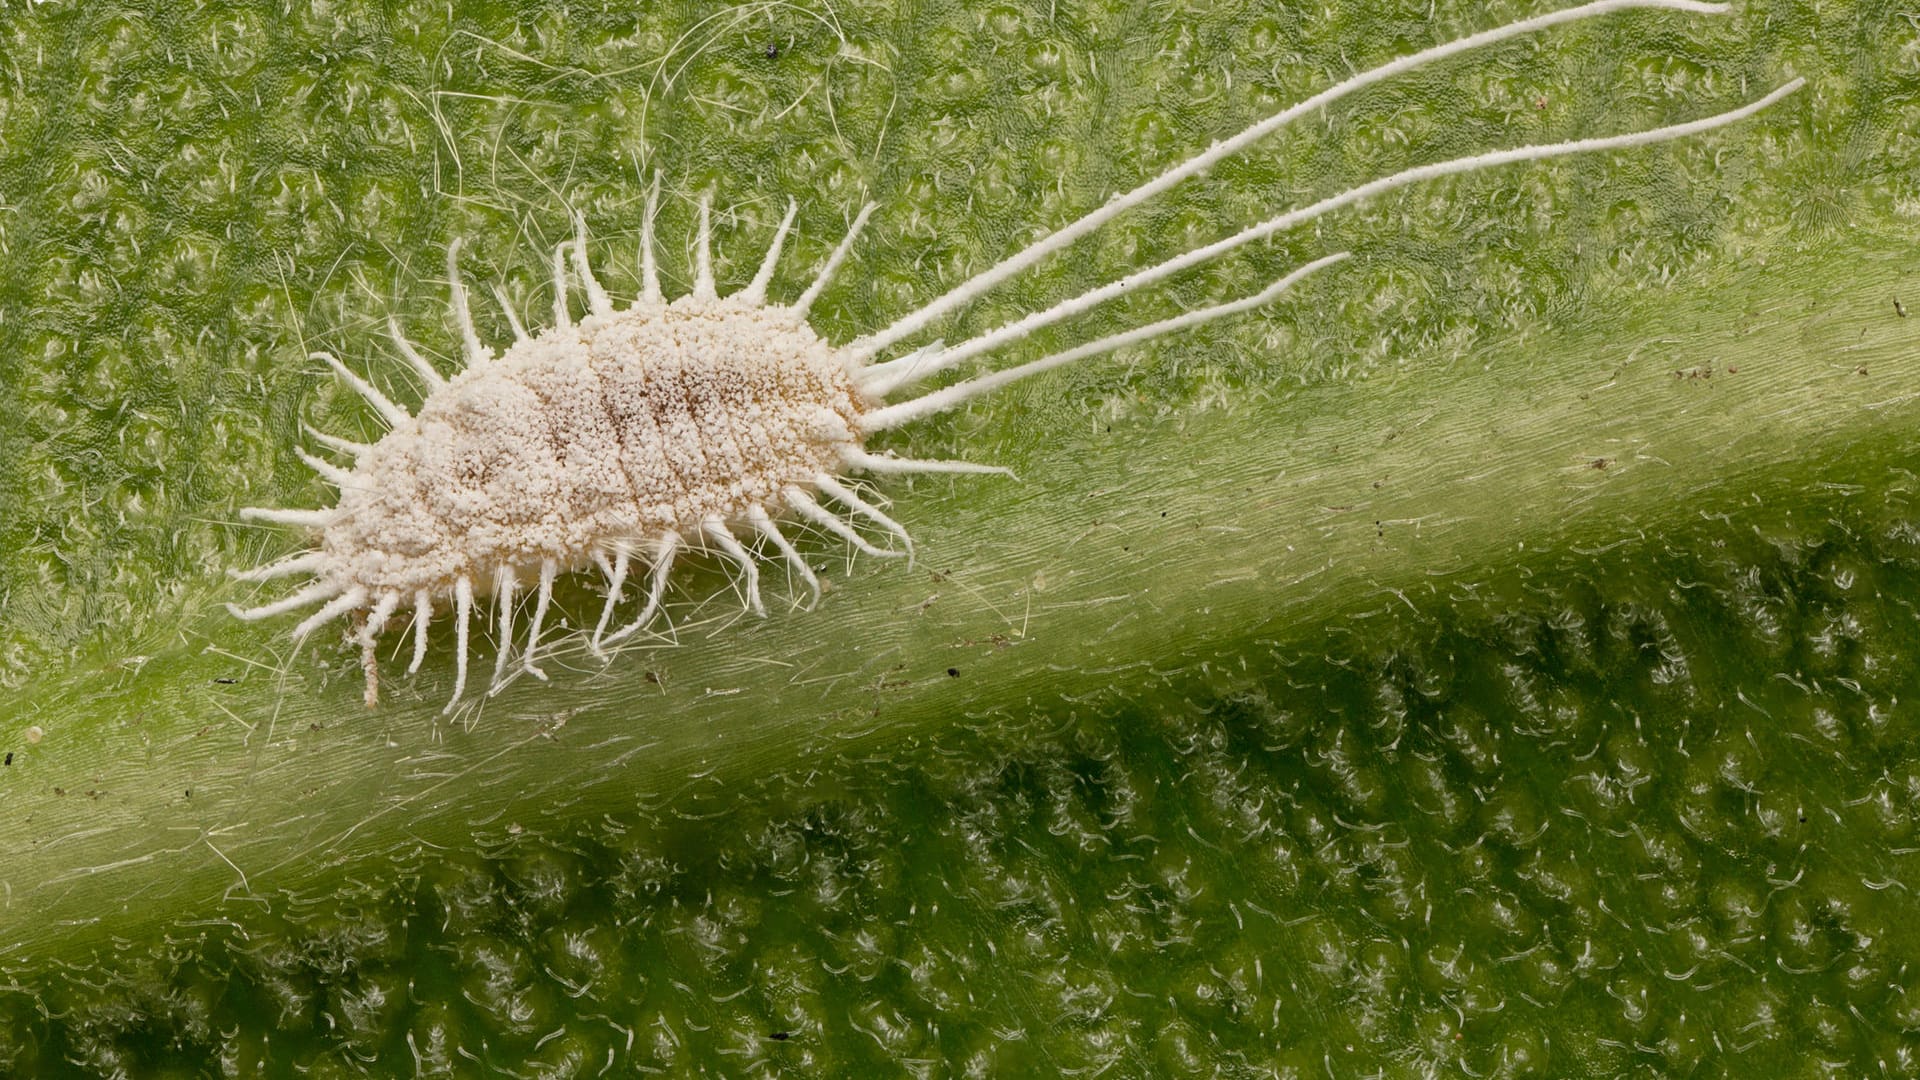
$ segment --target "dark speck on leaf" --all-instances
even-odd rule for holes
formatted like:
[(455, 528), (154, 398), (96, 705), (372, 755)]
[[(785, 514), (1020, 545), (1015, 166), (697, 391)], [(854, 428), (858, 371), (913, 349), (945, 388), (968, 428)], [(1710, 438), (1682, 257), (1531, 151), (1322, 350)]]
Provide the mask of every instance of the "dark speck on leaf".
[(766, 48), (765, 55), (768, 60), (773, 60), (778, 58), (779, 54), (779, 50), (777, 45), (769, 44)]
[(790, 1033), (785, 1031), (776, 1031), (768, 1037), (776, 1041), (786, 1041), (791, 1037)]
[[(957, 677), (961, 674), (957, 668), (950, 667), (947, 671), (947, 674), (951, 677)], [(9, 759), (10, 761), (10, 754)]]
[(14, 753), (12, 752), (6, 752), (4, 759), (4, 765), (9, 766), (13, 763)]
[(236, 685), (238, 680), (226, 677), (221, 677), (214, 680), (215, 684), (228, 685)]

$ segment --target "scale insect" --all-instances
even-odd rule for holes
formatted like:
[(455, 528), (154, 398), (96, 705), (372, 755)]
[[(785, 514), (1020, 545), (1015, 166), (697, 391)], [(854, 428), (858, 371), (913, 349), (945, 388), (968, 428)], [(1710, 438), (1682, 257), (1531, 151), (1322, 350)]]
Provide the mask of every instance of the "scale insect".
[[(846, 482), (848, 473), (1003, 473), (992, 465), (879, 456), (864, 448), (868, 437), (946, 411), (1022, 378), (1270, 304), (1300, 280), (1348, 257), (1340, 251), (1304, 264), (1253, 294), (911, 396), (926, 380), (1111, 300), (1328, 213), (1419, 181), (1493, 167), (1683, 138), (1747, 118), (1801, 87), (1799, 78), (1734, 111), (1651, 130), (1489, 152), (1406, 169), (1303, 206), (960, 343), (932, 342), (890, 357), (941, 318), (1110, 221), (1301, 117), (1365, 86), (1472, 49), (1576, 20), (1637, 8), (1720, 15), (1727, 6), (1688, 0), (1600, 0), (1473, 34), (1360, 73), (1247, 128), (961, 283), (883, 329), (836, 346), (808, 325), (809, 309), (844, 261), (874, 206), (864, 206), (808, 288), (791, 304), (770, 303), (766, 293), (797, 211), (791, 203), (753, 280), (737, 293), (719, 296), (712, 273), (709, 202), (701, 201), (692, 292), (669, 301), (662, 295), (652, 242), (658, 183), (649, 193), (641, 247), (643, 295), (617, 310), (589, 267), (586, 224), (552, 253), (553, 323), (530, 335), (508, 310), (515, 340), (498, 355), (475, 332), (453, 242), (447, 251), (451, 315), (461, 338), (464, 368), (449, 378), (429, 363), (390, 320), (395, 347), (429, 392), (411, 415), (331, 354), (314, 353), (388, 421), (391, 431), (370, 447), (312, 432), (321, 445), (352, 460), (350, 467), (297, 450), (341, 495), (327, 510), (243, 508), (240, 519), (296, 526), (317, 533), (317, 547), (235, 576), (252, 583), (305, 574), (312, 582), (282, 599), (232, 613), (252, 621), (321, 605), (292, 630), (296, 644), (333, 619), (350, 616), (362, 654), (368, 705), (378, 701), (377, 641), (404, 605), (412, 608), (412, 674), (427, 656), (429, 624), (451, 605), (457, 669), (448, 712), (465, 694), (476, 594), (491, 589), (498, 640), (491, 687), (501, 688), (514, 663), (516, 599), (525, 578), (537, 584), (517, 670), (544, 679), (537, 660), (556, 578), (594, 566), (606, 577), (606, 602), (587, 644), (598, 655), (658, 617), (676, 558), (702, 548), (730, 562), (750, 610), (764, 614), (756, 555), (741, 538), (762, 540), (819, 599), (820, 581), (780, 526), (797, 518), (873, 556), (911, 555), (909, 532)], [(648, 580), (638, 614), (615, 623), (637, 560)], [(569, 309), (570, 280), (583, 292), (588, 314), (576, 322)], [(884, 548), (869, 538), (874, 529), (891, 537)]]

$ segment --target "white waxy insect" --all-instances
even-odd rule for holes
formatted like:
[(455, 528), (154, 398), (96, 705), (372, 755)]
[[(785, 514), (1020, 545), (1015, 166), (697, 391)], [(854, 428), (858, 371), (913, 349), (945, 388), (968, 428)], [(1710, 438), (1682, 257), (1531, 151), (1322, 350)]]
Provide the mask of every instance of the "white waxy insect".
[[(1268, 304), (1302, 278), (1347, 256), (1339, 252), (1302, 265), (1259, 292), (900, 400), (890, 400), (929, 378), (1099, 305), (1334, 210), (1419, 181), (1507, 164), (1678, 139), (1744, 119), (1801, 87), (1800, 78), (1739, 109), (1686, 123), (1632, 133), (1502, 150), (1411, 168), (1285, 213), (959, 344), (934, 343), (881, 359), (945, 315), (1125, 212), (1306, 114), (1361, 88), (1457, 53), (1562, 23), (1635, 7), (1718, 15), (1728, 8), (1695, 0), (1601, 0), (1474, 34), (1363, 72), (1244, 130), (962, 283), (885, 328), (840, 346), (821, 339), (807, 323), (808, 310), (844, 260), (873, 207), (864, 207), (810, 286), (792, 304), (769, 304), (766, 292), (796, 212), (791, 204), (752, 283), (728, 297), (718, 296), (711, 268), (709, 206), (702, 201), (693, 291), (669, 302), (659, 287), (652, 236), (657, 189), (649, 195), (642, 247), (643, 295), (617, 310), (589, 268), (585, 224), (553, 253), (554, 323), (529, 336), (512, 317), (516, 340), (500, 355), (481, 342), (470, 317), (454, 244), (448, 250), (452, 316), (462, 338), (465, 368), (445, 378), (390, 324), (396, 347), (430, 392), (413, 416), (329, 354), (314, 354), (379, 411), (392, 429), (372, 447), (313, 433), (318, 442), (354, 460), (350, 469), (301, 453), (341, 494), (337, 506), (324, 510), (244, 509), (242, 519), (307, 527), (318, 534), (317, 548), (235, 576), (252, 582), (308, 574), (313, 582), (283, 599), (233, 614), (252, 621), (321, 605), (292, 631), (297, 642), (333, 619), (351, 615), (363, 654), (368, 704), (377, 701), (376, 641), (402, 606), (413, 608), (412, 673), (422, 663), (435, 610), (453, 607), (457, 672), (449, 711), (465, 691), (475, 593), (491, 589), (499, 629), (493, 685), (497, 690), (512, 663), (516, 596), (524, 577), (538, 582), (518, 669), (545, 679), (536, 661), (556, 577), (596, 565), (607, 577), (607, 603), (588, 640), (595, 653), (646, 627), (659, 614), (675, 558), (690, 547), (717, 552), (735, 568), (749, 608), (763, 613), (755, 556), (740, 538), (763, 540), (819, 598), (815, 573), (781, 531), (782, 518), (797, 518), (875, 556), (910, 553), (908, 531), (842, 481), (846, 473), (1005, 472), (972, 462), (912, 460), (868, 453), (867, 437), (952, 408), (1021, 378)], [(646, 595), (637, 614), (610, 631), (636, 558), (647, 565)], [(569, 273), (584, 293), (588, 315), (575, 322), (568, 305)], [(890, 533), (889, 547), (877, 546), (861, 528)]]

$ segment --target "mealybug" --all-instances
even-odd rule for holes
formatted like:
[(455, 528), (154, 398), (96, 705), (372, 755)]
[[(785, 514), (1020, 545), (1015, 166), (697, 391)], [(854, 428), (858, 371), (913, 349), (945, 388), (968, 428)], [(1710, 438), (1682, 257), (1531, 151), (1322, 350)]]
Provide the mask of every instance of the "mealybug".
[[(1000, 472), (971, 462), (909, 460), (867, 452), (869, 435), (947, 410), (1026, 376), (1268, 304), (1303, 277), (1347, 257), (1337, 252), (1305, 264), (1256, 293), (897, 401), (889, 400), (941, 372), (1249, 243), (1379, 194), (1427, 179), (1502, 165), (1682, 138), (1746, 118), (1802, 86), (1798, 78), (1743, 108), (1683, 124), (1627, 134), (1502, 150), (1411, 168), (1306, 205), (956, 345), (935, 342), (881, 359), (937, 320), (1114, 218), (1298, 118), (1362, 87), (1466, 50), (1559, 24), (1633, 7), (1720, 14), (1726, 6), (1687, 0), (1602, 0), (1470, 35), (1361, 73), (1242, 131), (962, 283), (885, 328), (839, 346), (823, 340), (808, 324), (809, 308), (846, 256), (873, 207), (864, 207), (810, 286), (791, 304), (768, 304), (767, 289), (796, 212), (791, 204), (752, 283), (728, 297), (717, 294), (711, 266), (708, 202), (701, 203), (694, 289), (670, 302), (661, 293), (652, 250), (657, 184), (648, 201), (642, 248), (643, 295), (617, 310), (588, 266), (585, 222), (553, 253), (554, 322), (531, 336), (514, 320), (515, 341), (499, 356), (480, 340), (472, 322), (453, 244), (447, 250), (452, 314), (463, 343), (465, 370), (443, 377), (390, 322), (395, 346), (431, 391), (412, 416), (328, 353), (315, 354), (386, 417), (392, 430), (371, 447), (313, 433), (322, 444), (353, 459), (351, 469), (301, 453), (342, 495), (325, 510), (245, 509), (241, 518), (307, 527), (319, 534), (315, 549), (237, 576), (255, 582), (304, 573), (315, 580), (286, 598), (234, 614), (252, 621), (320, 604), (293, 632), (297, 642), (336, 617), (352, 616), (363, 657), (368, 704), (377, 696), (376, 641), (403, 604), (413, 609), (413, 672), (425, 657), (432, 614), (452, 603), (458, 664), (450, 711), (465, 689), (475, 591), (492, 588), (499, 638), (493, 683), (497, 689), (511, 662), (516, 596), (524, 575), (538, 580), (519, 668), (535, 676), (541, 634), (557, 576), (597, 565), (607, 578), (607, 603), (588, 641), (595, 653), (648, 625), (660, 609), (675, 558), (692, 546), (717, 552), (735, 567), (750, 609), (762, 612), (755, 557), (740, 537), (759, 537), (818, 595), (816, 574), (780, 530), (781, 519), (800, 518), (875, 556), (911, 552), (907, 531), (843, 481), (846, 473)], [(649, 570), (645, 599), (637, 616), (608, 632), (636, 557)], [(589, 314), (576, 323), (567, 305), (570, 276), (584, 293)], [(855, 524), (891, 533), (898, 546), (878, 547)]]

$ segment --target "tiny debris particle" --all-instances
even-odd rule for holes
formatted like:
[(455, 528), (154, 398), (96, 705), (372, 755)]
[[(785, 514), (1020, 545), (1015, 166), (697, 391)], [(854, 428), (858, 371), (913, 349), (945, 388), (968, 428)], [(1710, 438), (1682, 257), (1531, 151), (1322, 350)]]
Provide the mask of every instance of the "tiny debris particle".
[(4, 755), (4, 764), (9, 767), (13, 762), (14, 756), (14, 752), (10, 751)]
[(769, 44), (766, 48), (765, 53), (766, 59), (771, 60), (777, 59), (779, 55), (779, 49), (777, 45), (773, 44)]
[(787, 1041), (791, 1036), (790, 1032), (783, 1031), (778, 1031), (773, 1033), (768, 1037), (776, 1041)]
[(216, 684), (225, 685), (233, 685), (237, 684), (238, 680), (230, 677), (220, 677), (213, 680)]
[(1893, 300), (1893, 306), (1897, 315), (1902, 318), (1906, 318), (1908, 314), (1901, 302), (1897, 298)]
[(33, 725), (26, 729), (25, 734), (25, 738), (29, 745), (37, 745), (43, 738), (45, 733), (43, 728), (38, 725)]
[[(947, 674), (951, 677), (958, 677), (960, 673), (959, 669), (953, 667), (947, 668)], [(9, 755), (9, 764), (11, 759), (11, 755)]]

